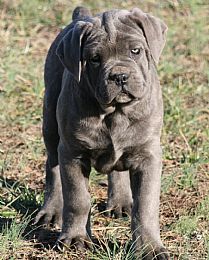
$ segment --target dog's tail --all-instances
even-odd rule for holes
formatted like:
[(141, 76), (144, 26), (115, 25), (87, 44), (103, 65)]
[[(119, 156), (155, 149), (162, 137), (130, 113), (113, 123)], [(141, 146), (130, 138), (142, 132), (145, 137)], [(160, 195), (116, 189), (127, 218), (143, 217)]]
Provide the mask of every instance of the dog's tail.
[(76, 7), (73, 12), (72, 16), (72, 20), (82, 19), (86, 17), (91, 17), (92, 15), (90, 11), (86, 8), (84, 7), (79, 7), (81, 6), (77, 7)]

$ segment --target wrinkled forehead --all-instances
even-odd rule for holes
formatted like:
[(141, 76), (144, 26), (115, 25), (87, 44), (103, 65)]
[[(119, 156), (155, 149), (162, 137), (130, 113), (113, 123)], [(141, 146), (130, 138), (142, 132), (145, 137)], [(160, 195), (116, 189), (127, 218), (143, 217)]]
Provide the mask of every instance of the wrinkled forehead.
[(113, 45), (120, 41), (121, 44), (124, 39), (125, 42), (130, 41), (134, 42), (140, 41), (146, 45), (146, 41), (143, 32), (139, 25), (136, 24), (131, 17), (131, 13), (126, 10), (113, 10), (100, 14), (92, 19), (93, 25), (92, 29), (89, 36), (87, 40), (87, 45), (90, 47), (96, 47), (99, 43), (104, 44), (104, 43)]

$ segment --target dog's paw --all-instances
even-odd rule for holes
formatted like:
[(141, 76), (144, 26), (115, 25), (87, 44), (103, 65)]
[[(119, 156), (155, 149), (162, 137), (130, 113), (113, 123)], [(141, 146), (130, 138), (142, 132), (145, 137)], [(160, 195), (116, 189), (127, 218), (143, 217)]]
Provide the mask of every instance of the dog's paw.
[(150, 250), (143, 253), (142, 259), (145, 260), (169, 260), (170, 258), (168, 251), (167, 252), (166, 248), (162, 247), (158, 247), (153, 250), (154, 249), (150, 249)]
[(129, 216), (131, 215), (132, 205), (132, 200), (124, 202), (120, 202), (120, 201), (109, 198), (107, 203), (106, 212), (106, 216), (110, 217), (119, 218), (123, 217), (128, 215)]
[(85, 235), (79, 235), (74, 237), (70, 237), (66, 234), (62, 234), (62, 232), (56, 243), (54, 247), (54, 249), (56, 249), (60, 251), (64, 251), (72, 249), (80, 251), (82, 251), (86, 249), (91, 249), (93, 244), (89, 236)]
[(54, 227), (58, 228), (61, 228), (62, 224), (62, 203), (58, 203), (51, 201), (47, 201), (38, 213), (36, 217), (35, 216), (34, 224), (46, 225), (50, 225), (51, 223)]

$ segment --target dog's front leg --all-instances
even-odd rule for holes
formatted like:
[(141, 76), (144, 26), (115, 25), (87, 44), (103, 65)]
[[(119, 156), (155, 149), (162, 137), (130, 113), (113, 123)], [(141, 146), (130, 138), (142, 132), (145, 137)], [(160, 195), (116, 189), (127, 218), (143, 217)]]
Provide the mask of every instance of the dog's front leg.
[(59, 245), (60, 241), (66, 246), (75, 245), (76, 248), (87, 246), (89, 246), (90, 236), (90, 229), (89, 224), (88, 217), (90, 210), (90, 195), (88, 191), (88, 179), (90, 172), (90, 161), (79, 158), (75, 158), (70, 151), (65, 149), (64, 145), (59, 145), (59, 160), (61, 176), (63, 196), (64, 203), (63, 210), (63, 221), (62, 230), (61, 234), (59, 238)]
[(160, 193), (161, 171), (161, 149), (159, 144), (154, 143), (145, 149), (140, 155), (140, 163), (139, 168), (131, 173), (131, 186), (133, 194), (133, 200), (134, 198), (132, 213), (132, 227), (133, 241), (136, 251), (136, 256), (143, 256), (142, 259), (150, 260), (153, 259), (170, 259), (166, 249), (164, 248), (160, 238), (159, 217), (159, 203)]

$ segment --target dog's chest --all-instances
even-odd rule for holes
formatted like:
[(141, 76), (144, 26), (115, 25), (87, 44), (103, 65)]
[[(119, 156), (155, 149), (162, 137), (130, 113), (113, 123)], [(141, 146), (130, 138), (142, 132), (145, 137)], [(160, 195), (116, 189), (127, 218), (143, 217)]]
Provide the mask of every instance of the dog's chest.
[(129, 135), (131, 131), (130, 121), (126, 116), (118, 113), (116, 113), (106, 116), (102, 116), (99, 118), (89, 118), (84, 121), (80, 121), (80, 131), (76, 135), (77, 138), (82, 145), (90, 151), (92, 164), (96, 168), (100, 171), (108, 171), (107, 167), (108, 168), (113, 167), (122, 155), (126, 147), (130, 145), (130, 141)]

